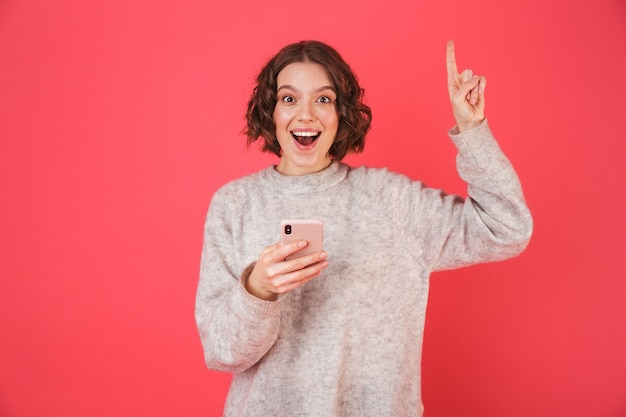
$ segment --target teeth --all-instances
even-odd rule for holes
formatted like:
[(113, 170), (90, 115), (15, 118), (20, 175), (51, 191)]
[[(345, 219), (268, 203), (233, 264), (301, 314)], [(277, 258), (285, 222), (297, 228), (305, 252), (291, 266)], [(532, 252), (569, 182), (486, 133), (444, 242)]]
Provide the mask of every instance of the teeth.
[(320, 132), (301, 131), (294, 131), (291, 133), (295, 136), (306, 137), (310, 137), (319, 135)]

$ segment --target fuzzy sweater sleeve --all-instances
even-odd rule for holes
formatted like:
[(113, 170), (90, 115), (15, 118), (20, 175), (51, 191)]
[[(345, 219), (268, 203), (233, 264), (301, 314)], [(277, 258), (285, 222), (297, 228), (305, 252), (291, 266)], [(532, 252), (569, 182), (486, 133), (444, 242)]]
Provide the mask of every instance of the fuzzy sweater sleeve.
[(231, 217), (233, 210), (228, 207), (239, 207), (238, 202), (224, 189), (220, 189), (213, 197), (205, 223), (199, 282), (196, 297), (195, 318), (204, 352), (206, 365), (211, 369), (235, 373), (245, 370), (258, 362), (272, 346), (277, 338), (280, 320), (280, 302), (270, 302), (258, 299), (247, 292), (242, 283), (242, 276), (244, 269), (239, 266), (234, 254)]
[(486, 121), (479, 126), (471, 130), (460, 133), (454, 127), (449, 134), (457, 149), (457, 169), (460, 176), (468, 185), (466, 199), (442, 195), (438, 198), (430, 199), (431, 203), (424, 209), (432, 212), (438, 220), (428, 225), (420, 232), (436, 251), (432, 255), (432, 270), (450, 269), (476, 263), (498, 261), (513, 257), (521, 253), (529, 242), (533, 227), (532, 217), (526, 204), (519, 179), (509, 160), (501, 150)]

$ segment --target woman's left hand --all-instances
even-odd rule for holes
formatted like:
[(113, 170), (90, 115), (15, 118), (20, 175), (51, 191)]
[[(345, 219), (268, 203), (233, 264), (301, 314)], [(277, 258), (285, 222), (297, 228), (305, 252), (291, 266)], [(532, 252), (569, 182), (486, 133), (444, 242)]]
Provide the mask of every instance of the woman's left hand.
[(459, 131), (463, 131), (471, 129), (481, 124), (485, 118), (485, 98), (484, 94), (486, 83), (486, 77), (474, 75), (471, 69), (466, 69), (459, 73), (457, 67), (454, 46), (454, 42), (450, 40), (447, 44), (446, 60), (448, 77), (448, 89), (454, 117)]

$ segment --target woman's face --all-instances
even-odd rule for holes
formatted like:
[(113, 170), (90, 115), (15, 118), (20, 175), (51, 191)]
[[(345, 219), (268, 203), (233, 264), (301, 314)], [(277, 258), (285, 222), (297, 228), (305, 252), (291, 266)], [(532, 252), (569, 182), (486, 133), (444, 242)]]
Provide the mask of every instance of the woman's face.
[(286, 175), (303, 175), (321, 171), (331, 163), (329, 151), (338, 130), (339, 118), (335, 105), (336, 91), (325, 70), (321, 65), (308, 62), (298, 62), (287, 65), (277, 76), (277, 103), (275, 107), (273, 116), (276, 127), (276, 136), (282, 150), (281, 158), (276, 170)]

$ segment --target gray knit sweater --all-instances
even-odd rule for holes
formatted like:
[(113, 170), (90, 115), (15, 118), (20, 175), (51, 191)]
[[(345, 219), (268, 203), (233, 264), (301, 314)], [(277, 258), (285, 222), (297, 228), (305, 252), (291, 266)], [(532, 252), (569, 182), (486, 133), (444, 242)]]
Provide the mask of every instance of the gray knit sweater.
[[(468, 199), (452, 196), (384, 169), (353, 168), (337, 161), (321, 172), (303, 176), (283, 176), (272, 167), (229, 183), (214, 194), (207, 216), (196, 305), (196, 319), (208, 368), (234, 373), (225, 408), (225, 416), (277, 417), (318, 416), (422, 416), (420, 364), (430, 272), (514, 257), (526, 247), (532, 231), (532, 221), (515, 172), (484, 122), (481, 126), (460, 134), (454, 129), (449, 133), (458, 150), (457, 165), (461, 178), (468, 183)], [(324, 248), (328, 253), (329, 266), (322, 275), (274, 302), (260, 300), (249, 294), (240, 283), (243, 270), (256, 260), (263, 248), (278, 241), (282, 218), (320, 218), (324, 223)]]

